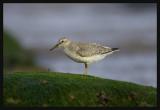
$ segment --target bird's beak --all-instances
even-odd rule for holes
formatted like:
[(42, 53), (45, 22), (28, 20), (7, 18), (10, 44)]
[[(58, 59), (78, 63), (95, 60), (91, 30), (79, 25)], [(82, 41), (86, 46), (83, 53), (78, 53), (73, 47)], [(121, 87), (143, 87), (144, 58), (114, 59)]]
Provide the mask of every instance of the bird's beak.
[(55, 45), (50, 49), (49, 50), (51, 51), (58, 47), (60, 43), (58, 43)]

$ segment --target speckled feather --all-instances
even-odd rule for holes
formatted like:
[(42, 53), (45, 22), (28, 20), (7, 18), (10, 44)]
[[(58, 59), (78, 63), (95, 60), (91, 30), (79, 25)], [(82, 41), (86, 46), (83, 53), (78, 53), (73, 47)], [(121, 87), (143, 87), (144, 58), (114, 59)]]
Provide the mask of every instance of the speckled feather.
[(68, 45), (68, 49), (75, 52), (75, 54), (77, 54), (82, 57), (88, 57), (96, 55), (106, 54), (107, 53), (112, 52), (112, 48), (111, 48), (104, 46), (94, 43), (89, 43), (75, 42), (71, 42), (69, 46)]

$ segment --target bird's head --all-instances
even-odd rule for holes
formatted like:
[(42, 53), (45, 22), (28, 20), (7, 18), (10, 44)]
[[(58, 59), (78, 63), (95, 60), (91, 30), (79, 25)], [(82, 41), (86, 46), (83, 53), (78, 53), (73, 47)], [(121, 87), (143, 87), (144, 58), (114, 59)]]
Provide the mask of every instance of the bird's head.
[(61, 48), (62, 47), (63, 48), (68, 45), (71, 41), (65, 37), (63, 37), (59, 39), (57, 44), (53, 46), (50, 50), (51, 51), (55, 49), (56, 48)]

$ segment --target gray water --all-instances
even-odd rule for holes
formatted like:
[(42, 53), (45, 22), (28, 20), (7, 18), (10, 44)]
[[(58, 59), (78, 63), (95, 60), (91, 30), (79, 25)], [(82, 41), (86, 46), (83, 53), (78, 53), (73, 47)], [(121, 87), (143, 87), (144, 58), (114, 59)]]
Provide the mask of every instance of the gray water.
[(69, 38), (77, 41), (90, 42), (96, 42), (112, 47), (116, 47), (120, 48), (120, 52), (115, 52), (114, 54), (107, 57), (103, 60), (90, 65), (89, 70), (89, 74), (101, 77), (126, 81), (133, 82), (140, 84), (152, 86), (157, 87), (156, 56), (156, 34), (157, 36), (156, 27), (156, 4), (115, 4), (110, 3), (102, 4), (10, 4), (6, 3), (8, 4), (4, 4), (4, 28), (12, 32), (24, 47), (32, 50), (36, 56), (35, 60), (38, 65), (48, 68), (52, 71), (56, 71), (73, 73), (82, 74), (84, 67), (82, 64), (76, 63), (72, 61), (64, 55), (62, 51), (58, 49), (56, 52), (49, 52), (48, 49), (52, 47), (57, 41), (61, 36), (65, 36)]

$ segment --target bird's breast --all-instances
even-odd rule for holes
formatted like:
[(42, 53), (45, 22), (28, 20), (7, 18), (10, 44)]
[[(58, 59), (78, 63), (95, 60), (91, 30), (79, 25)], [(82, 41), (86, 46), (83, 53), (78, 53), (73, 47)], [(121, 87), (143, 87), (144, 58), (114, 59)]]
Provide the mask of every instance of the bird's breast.
[(75, 61), (81, 63), (90, 63), (98, 61), (104, 59), (108, 54), (95, 55), (87, 57), (83, 57), (79, 55), (75, 52), (68, 49), (64, 49), (65, 54), (70, 58)]
[(65, 54), (70, 58), (75, 61), (80, 63), (84, 63), (84, 62), (81, 57), (77, 54), (76, 53), (75, 51), (72, 51), (68, 49), (64, 49)]

